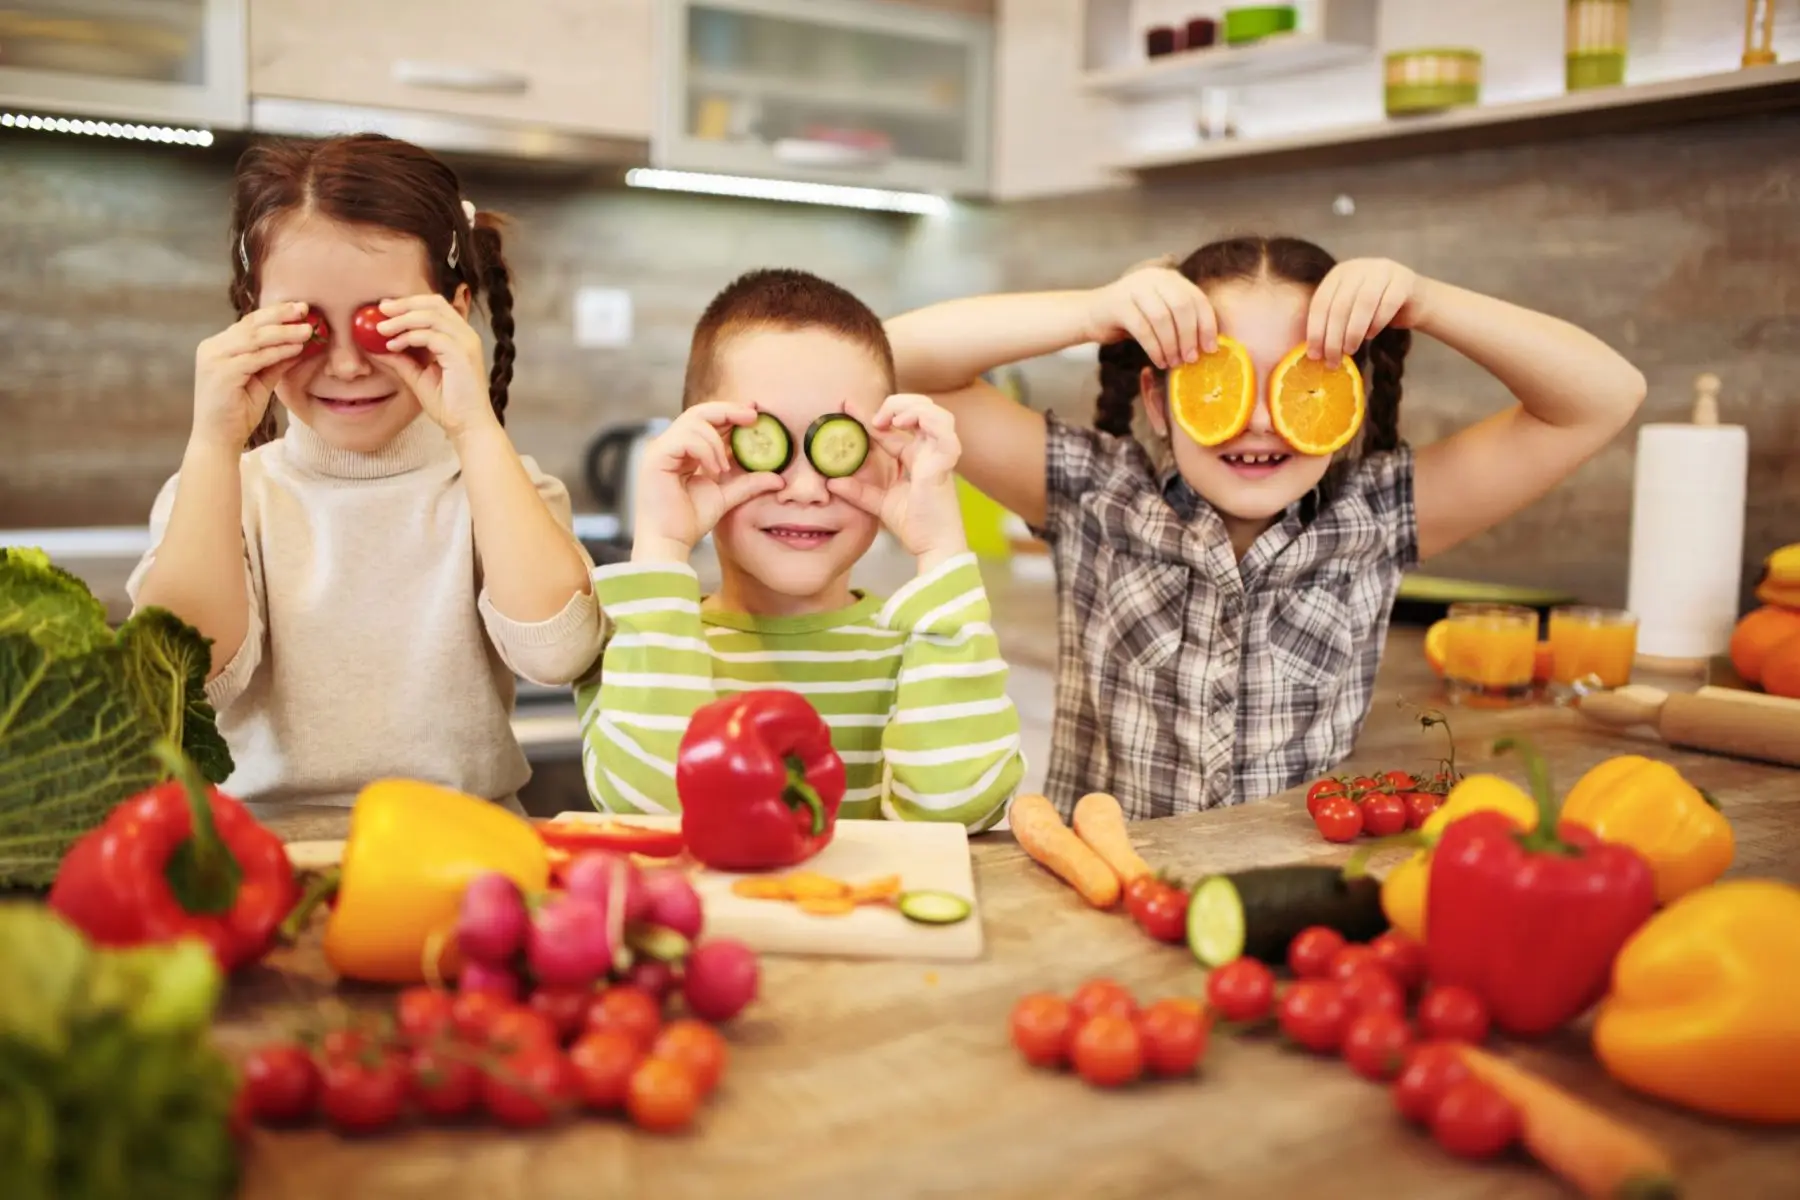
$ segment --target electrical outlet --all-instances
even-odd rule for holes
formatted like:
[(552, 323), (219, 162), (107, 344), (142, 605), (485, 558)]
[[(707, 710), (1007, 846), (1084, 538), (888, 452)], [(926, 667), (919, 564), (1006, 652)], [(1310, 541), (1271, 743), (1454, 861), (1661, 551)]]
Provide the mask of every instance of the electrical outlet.
[(622, 289), (592, 286), (583, 286), (576, 291), (574, 306), (574, 335), (577, 346), (592, 348), (621, 348), (629, 345), (632, 337), (632, 302), (630, 293)]

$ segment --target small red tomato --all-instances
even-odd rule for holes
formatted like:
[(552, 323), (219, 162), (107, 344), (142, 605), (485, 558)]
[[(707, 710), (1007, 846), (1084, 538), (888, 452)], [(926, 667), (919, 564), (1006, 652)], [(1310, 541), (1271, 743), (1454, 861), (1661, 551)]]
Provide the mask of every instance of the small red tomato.
[(1350, 794), (1352, 798), (1360, 803), (1365, 800), (1370, 794), (1383, 790), (1386, 786), (1385, 782), (1367, 775), (1357, 777), (1352, 780)]
[(1379, 968), (1378, 956), (1372, 947), (1363, 943), (1345, 944), (1331, 958), (1327, 974), (1329, 978), (1343, 979), (1358, 970), (1367, 967)]
[(677, 1062), (652, 1057), (644, 1060), (633, 1072), (628, 1087), (626, 1108), (633, 1122), (640, 1128), (653, 1132), (676, 1132), (691, 1123), (699, 1104), (700, 1092), (687, 1069)]
[(1427, 1041), (1415, 1045), (1406, 1056), (1406, 1061), (1392, 1089), (1397, 1110), (1408, 1120), (1420, 1124), (1428, 1124), (1440, 1097), (1453, 1085), (1472, 1076), (1453, 1044)]
[(1407, 827), (1407, 813), (1405, 803), (1399, 796), (1391, 792), (1382, 791), (1369, 794), (1363, 803), (1362, 810), (1364, 831), (1374, 837), (1387, 837), (1401, 833)]
[(686, 1068), (703, 1098), (716, 1088), (724, 1072), (728, 1057), (728, 1049), (724, 1038), (713, 1025), (693, 1018), (683, 1018), (670, 1023), (659, 1032), (651, 1051), (651, 1057), (671, 1061)]
[(530, 1045), (507, 1055), (484, 1072), (482, 1083), (482, 1104), (501, 1124), (521, 1128), (545, 1125), (576, 1102), (580, 1094), (576, 1070), (555, 1044), (551, 1042)]
[(547, 1017), (539, 1012), (512, 1004), (507, 1011), (500, 1012), (489, 1021), (484, 1032), (484, 1041), (492, 1050), (503, 1055), (540, 1047), (556, 1048), (559, 1044), (556, 1028)]
[(1364, 824), (1361, 806), (1346, 797), (1338, 796), (1322, 800), (1314, 816), (1315, 824), (1321, 835), (1327, 841), (1339, 843), (1353, 841), (1361, 832)]
[(303, 1047), (288, 1042), (261, 1046), (250, 1053), (241, 1066), (243, 1100), (250, 1115), (256, 1120), (267, 1123), (297, 1121), (311, 1116), (317, 1104), (320, 1081), (318, 1066)]
[(1342, 1049), (1343, 1056), (1352, 1069), (1364, 1077), (1377, 1082), (1393, 1079), (1403, 1069), (1412, 1040), (1411, 1030), (1404, 1018), (1396, 1014), (1382, 1011), (1366, 1011), (1354, 1017), (1345, 1031)]
[(1425, 822), (1443, 803), (1444, 797), (1436, 793), (1412, 791), (1403, 794), (1402, 799), (1405, 803), (1407, 815), (1407, 828), (1416, 830), (1422, 827)]
[(395, 1122), (402, 1113), (408, 1089), (408, 1073), (404, 1060), (398, 1056), (383, 1054), (370, 1061), (352, 1057), (327, 1061), (321, 1075), (320, 1110), (333, 1127), (348, 1134), (374, 1132)]
[(377, 304), (366, 304), (355, 310), (352, 319), (352, 337), (355, 344), (367, 354), (380, 355), (392, 353), (386, 346), (391, 337), (380, 332), (378, 326), (388, 319)]
[(567, 1041), (576, 1036), (584, 1027), (593, 993), (589, 987), (539, 985), (527, 999), (527, 1007), (545, 1016), (554, 1028), (560, 1040)]
[(1102, 978), (1087, 981), (1079, 986), (1069, 999), (1077, 1024), (1084, 1024), (1097, 1015), (1114, 1015), (1129, 1019), (1135, 1016), (1137, 1007), (1134, 997), (1127, 989), (1113, 980)]
[(614, 985), (591, 997), (586, 1010), (585, 1027), (589, 1032), (612, 1027), (624, 1031), (648, 1051), (662, 1025), (661, 1004), (646, 991), (629, 985)]
[(1102, 1087), (1122, 1086), (1139, 1078), (1143, 1068), (1142, 1038), (1132, 1016), (1111, 1012), (1101, 1012), (1085, 1021), (1073, 1035), (1070, 1054), (1075, 1069), (1082, 1079), (1092, 1085)]
[(309, 326), (311, 331), (297, 358), (303, 360), (314, 357), (325, 352), (329, 346), (330, 331), (328, 322), (322, 313), (316, 308), (310, 308), (303, 319)]
[(1369, 944), (1375, 950), (1378, 963), (1408, 992), (1416, 988), (1424, 981), (1426, 970), (1426, 953), (1423, 944), (1398, 930), (1390, 930), (1374, 938)]
[(1454, 1042), (1481, 1043), (1489, 1031), (1490, 1017), (1486, 1005), (1474, 992), (1459, 986), (1435, 986), (1428, 989), (1418, 1005), (1417, 1018), (1421, 1032), (1427, 1038)]
[(1145, 932), (1155, 940), (1172, 943), (1185, 941), (1189, 893), (1166, 883), (1160, 883), (1144, 902), (1138, 922)]
[(1299, 981), (1287, 989), (1279, 1003), (1279, 1018), (1281, 1030), (1289, 1039), (1306, 1049), (1319, 1053), (1331, 1053), (1340, 1047), (1351, 1013), (1340, 988), (1335, 982), (1313, 979)]
[(409, 1093), (413, 1102), (420, 1111), (432, 1117), (451, 1118), (463, 1116), (474, 1109), (481, 1099), (482, 1073), (473, 1062), (427, 1045), (414, 1050), (408, 1059)]
[(1397, 792), (1411, 790), (1417, 786), (1417, 780), (1413, 775), (1407, 772), (1398, 770), (1389, 770), (1381, 775), (1381, 782), (1387, 787)]
[(1306, 795), (1307, 810), (1310, 816), (1316, 817), (1318, 804), (1328, 798), (1348, 795), (1347, 785), (1340, 779), (1328, 778), (1316, 781), (1309, 788)]
[(1402, 1016), (1405, 1011), (1405, 995), (1402, 989), (1386, 971), (1374, 966), (1363, 966), (1338, 979), (1345, 999), (1354, 1013), (1379, 1012)]
[(1346, 947), (1346, 939), (1335, 930), (1325, 926), (1313, 926), (1301, 931), (1289, 944), (1287, 958), (1288, 966), (1295, 976), (1302, 979), (1329, 977), (1331, 965), (1337, 954)]
[(1431, 1115), (1431, 1132), (1440, 1145), (1453, 1154), (1469, 1159), (1487, 1159), (1502, 1153), (1517, 1141), (1521, 1132), (1520, 1116), (1516, 1108), (1487, 1082), (1471, 1078), (1454, 1084), (1442, 1094)]
[(621, 1030), (613, 1028), (583, 1034), (569, 1051), (569, 1058), (576, 1075), (578, 1095), (589, 1108), (601, 1111), (616, 1111), (624, 1106), (632, 1073), (644, 1056), (644, 1050), (633, 1037)]
[(478, 991), (457, 993), (452, 1004), (452, 1018), (455, 1029), (463, 1038), (473, 1041), (483, 1040), (490, 1024), (501, 1015), (517, 1008), (515, 1004), (494, 993)]
[(447, 1036), (455, 1030), (455, 994), (443, 989), (422, 986), (404, 989), (396, 999), (396, 1026), (404, 1039), (414, 1045), (424, 1044)]
[(1196, 1068), (1205, 1053), (1209, 1031), (1204, 1010), (1196, 1000), (1178, 998), (1165, 998), (1154, 1002), (1144, 1009), (1137, 1020), (1144, 1064), (1154, 1074), (1167, 1077), (1189, 1074)]
[(1273, 972), (1263, 963), (1253, 958), (1241, 957), (1209, 972), (1206, 987), (1207, 1001), (1212, 1010), (1225, 1020), (1241, 1022), (1259, 1020), (1267, 1016), (1272, 1006), (1275, 982)]
[(321, 1039), (318, 1054), (323, 1063), (352, 1060), (360, 1057), (372, 1046), (368, 1031), (359, 1028), (346, 1026), (330, 1029)]
[(251, 1107), (252, 1101), (247, 1086), (240, 1086), (234, 1094), (231, 1108), (228, 1117), (228, 1128), (233, 1140), (241, 1144), (250, 1136), (255, 1124), (255, 1115)]
[(1076, 1024), (1076, 1016), (1070, 1003), (1059, 997), (1048, 993), (1023, 996), (1015, 1005), (1010, 1016), (1010, 1033), (1012, 1042), (1029, 1064), (1042, 1067), (1055, 1067), (1066, 1063), (1070, 1039)]

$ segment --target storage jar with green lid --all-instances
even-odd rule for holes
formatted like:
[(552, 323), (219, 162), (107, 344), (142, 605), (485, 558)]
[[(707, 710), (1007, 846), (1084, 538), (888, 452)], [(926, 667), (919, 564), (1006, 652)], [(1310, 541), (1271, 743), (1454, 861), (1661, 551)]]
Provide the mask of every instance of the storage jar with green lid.
[(1570, 91), (1623, 84), (1628, 48), (1630, 0), (1567, 0), (1566, 19), (1566, 88)]
[(1482, 56), (1480, 51), (1464, 47), (1438, 47), (1391, 51), (1384, 58), (1384, 88), (1385, 110), (1389, 116), (1429, 113), (1478, 104), (1482, 77)]

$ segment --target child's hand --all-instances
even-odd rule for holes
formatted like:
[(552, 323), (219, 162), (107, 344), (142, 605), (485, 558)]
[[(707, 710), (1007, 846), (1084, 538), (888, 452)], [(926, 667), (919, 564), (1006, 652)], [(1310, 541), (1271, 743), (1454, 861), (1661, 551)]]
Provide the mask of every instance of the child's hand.
[[(378, 308), (389, 317), (375, 328), (389, 337), (388, 353), (381, 358), (417, 396), (424, 411), (454, 441), (469, 432), (498, 424), (492, 406), (481, 338), (461, 313), (441, 295), (426, 294), (382, 301)], [(407, 350), (422, 349), (429, 356), (423, 364)]]
[(735, 460), (724, 438), (733, 427), (753, 424), (759, 415), (751, 405), (716, 401), (698, 404), (686, 410), (645, 448), (635, 493), (634, 559), (686, 561), (694, 546), (711, 531), (727, 512), (757, 495), (778, 491), (784, 484), (781, 476), (770, 472), (734, 473)]
[(1320, 282), (1311, 301), (1307, 324), (1308, 357), (1335, 363), (1344, 355), (1354, 355), (1362, 345), (1388, 326), (1409, 328), (1420, 320), (1422, 294), (1430, 282), (1395, 261), (1378, 258), (1359, 258), (1338, 263)]
[(240, 452), (265, 413), (276, 384), (296, 360), (314, 331), (305, 319), (309, 306), (303, 302), (287, 302), (254, 310), (223, 331), (199, 343), (196, 354), (194, 436)]
[(961, 451), (952, 415), (925, 395), (901, 394), (888, 397), (867, 426), (871, 438), (898, 461), (898, 473), (886, 487), (858, 475), (828, 480), (827, 487), (835, 495), (878, 518), (910, 554), (920, 559), (922, 570), (966, 549), (966, 539), (953, 476)]
[(1205, 293), (1176, 269), (1153, 265), (1132, 270), (1119, 279), (1089, 293), (1089, 340), (1108, 344), (1128, 336), (1136, 339), (1159, 370), (1197, 360), (1200, 354), (1217, 350), (1217, 319)]

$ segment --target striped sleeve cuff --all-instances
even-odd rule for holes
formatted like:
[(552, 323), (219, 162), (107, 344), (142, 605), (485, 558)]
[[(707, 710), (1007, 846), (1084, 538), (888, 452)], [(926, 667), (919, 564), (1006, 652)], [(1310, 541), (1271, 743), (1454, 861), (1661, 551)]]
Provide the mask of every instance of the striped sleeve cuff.
[(903, 632), (940, 634), (953, 633), (972, 624), (988, 622), (990, 611), (984, 585), (974, 553), (965, 553), (950, 559), (929, 573), (918, 577), (896, 592), (887, 602), (877, 620), (885, 628)]
[(593, 572), (595, 594), (606, 617), (615, 624), (626, 624), (634, 617), (655, 613), (690, 613), (697, 616), (701, 597), (697, 573), (687, 564), (627, 563), (609, 564)]

